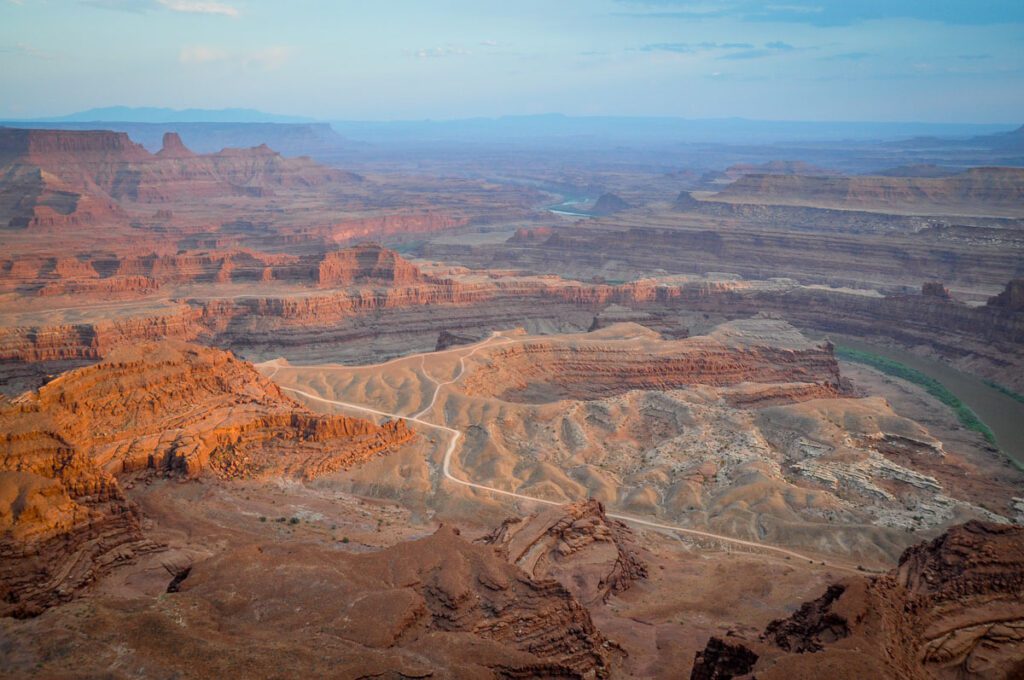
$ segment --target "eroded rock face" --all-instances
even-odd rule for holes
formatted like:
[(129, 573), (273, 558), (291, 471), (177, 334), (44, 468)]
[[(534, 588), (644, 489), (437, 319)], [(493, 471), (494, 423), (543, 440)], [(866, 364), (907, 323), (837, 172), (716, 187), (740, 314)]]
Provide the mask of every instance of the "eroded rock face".
[(497, 396), (509, 401), (541, 402), (567, 398), (585, 400), (607, 397), (634, 389), (663, 390), (698, 384), (722, 386), (744, 383), (805, 383), (813, 385), (814, 397), (836, 396), (841, 378), (831, 347), (811, 344), (784, 322), (766, 319), (753, 319), (723, 325), (710, 335), (663, 342), (639, 352), (628, 341), (612, 340), (602, 342), (598, 334), (590, 334), (585, 343), (530, 342), (487, 353), (490, 362), (472, 372), (464, 381), (464, 390), (472, 395)]
[(395, 252), (373, 244), (367, 244), (326, 254), (320, 263), (317, 272), (317, 283), (322, 286), (345, 285), (356, 283), (377, 282), (392, 285), (408, 285), (428, 280), (418, 269)]
[(483, 540), (497, 547), (506, 558), (536, 580), (556, 579), (584, 603), (607, 600), (612, 594), (626, 590), (634, 581), (647, 577), (647, 568), (631, 531), (624, 523), (607, 518), (602, 504), (596, 498), (567, 505), (550, 507), (525, 519), (510, 518)]
[[(1017, 678), (1024, 672), (1024, 528), (973, 521), (954, 527), (932, 541), (905, 550), (898, 567), (880, 577), (852, 578), (830, 587), (821, 598), (804, 604), (792, 617), (770, 623), (759, 641), (741, 641), (748, 652), (758, 655), (757, 664), (746, 670), (761, 678), (820, 678), (821, 668), (833, 669), (836, 678), (889, 677), (930, 679), (937, 678)], [(716, 656), (718, 644), (710, 644), (698, 661)], [(738, 677), (741, 673), (715, 675), (720, 678)], [(705, 677), (695, 668), (693, 677)]]
[(1015, 312), (1024, 311), (1024, 279), (1015, 279), (1008, 282), (1003, 292), (989, 299), (987, 304), (991, 307), (1002, 308), (1008, 311)]
[(225, 479), (282, 474), (306, 479), (358, 464), (409, 440), (414, 436), (402, 420), (380, 426), (355, 418), (315, 415), (283, 395), (275, 385), (229, 353), (170, 341), (123, 348), (97, 365), (68, 372), (39, 389), (0, 406), (0, 614), (27, 616), (71, 597), (117, 563), (131, 560), (139, 552), (156, 548), (142, 537), (137, 510), (125, 497), (114, 475), (145, 469), (195, 476), (205, 472)]
[(206, 470), (224, 478), (282, 473), (307, 478), (354, 464), (412, 438), (403, 420), (377, 426), (365, 420), (340, 416), (317, 416), (282, 394), (277, 386), (228, 352), (171, 341), (119, 348), (100, 364), (67, 373), (37, 391), (17, 399), (9, 417), (25, 420), (44, 416), (54, 421), (62, 436), (108, 471), (115, 474), (148, 468), (198, 475)]
[(452, 333), (446, 330), (442, 330), (438, 335), (437, 341), (435, 345), (435, 351), (442, 351), (454, 347), (472, 344), (481, 340), (481, 338), (474, 337)]
[(93, 601), (80, 632), (66, 644), (67, 658), (46, 662), (46, 671), (73, 658), (75, 672), (89, 676), (107, 673), (113, 654), (124, 655), (122, 663), (108, 675), (126, 678), (136, 668), (153, 677), (207, 678), (229, 676), (260, 677), (411, 678), (604, 678), (612, 676), (620, 653), (595, 627), (587, 610), (557, 581), (538, 581), (498, 556), (490, 546), (474, 545), (462, 539), (456, 530), (442, 525), (434, 534), (372, 553), (355, 554), (311, 544), (270, 542), (230, 550), (194, 564), (175, 591), (157, 600)]
[(398, 286), (435, 282), (415, 266), (393, 251), (368, 243), (316, 255), (271, 254), (245, 250), (182, 252), (172, 255), (147, 254), (143, 255), (74, 257), (46, 257), (38, 256), (0, 260), (0, 290), (45, 295), (90, 292), (151, 292), (166, 284), (216, 283), (241, 283), (258, 284), (273, 281), (284, 281), (324, 288), (362, 284)]
[(46, 608), (68, 600), (118, 564), (132, 561), (138, 554), (160, 549), (142, 535), (138, 510), (124, 495), (115, 478), (100, 468), (82, 451), (64, 439), (56, 425), (44, 417), (28, 421), (11, 416), (8, 406), (0, 416), (0, 521), (0, 616), (28, 617), (39, 614)]
[(757, 660), (757, 655), (742, 644), (729, 642), (717, 637), (712, 637), (705, 648), (697, 654), (691, 674), (691, 680), (729, 680), (735, 677), (742, 676), (750, 672)]

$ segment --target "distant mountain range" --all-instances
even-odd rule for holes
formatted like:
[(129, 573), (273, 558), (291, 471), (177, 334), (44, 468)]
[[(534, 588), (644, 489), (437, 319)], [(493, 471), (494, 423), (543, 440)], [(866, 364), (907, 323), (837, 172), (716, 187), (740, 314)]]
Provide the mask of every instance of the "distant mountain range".
[(98, 121), (111, 122), (154, 123), (308, 123), (317, 120), (309, 117), (271, 114), (252, 109), (237, 108), (217, 109), (178, 109), (154, 107), (139, 107), (113, 106), (111, 107), (95, 108), (62, 116), (33, 119), (33, 122), (94, 122)]
[(1024, 152), (1024, 125), (1013, 130), (1000, 132), (993, 134), (977, 136), (967, 139), (948, 140), (935, 137), (921, 137), (908, 140), (902, 146), (919, 148), (966, 147), (993, 149), (1008, 152)]
[[(382, 144), (410, 142), (531, 143), (605, 146), (608, 142), (659, 146), (669, 143), (723, 143), (730, 144), (843, 141), (855, 143), (923, 139), (961, 139), (1010, 132), (1014, 126), (993, 124), (890, 122), (801, 121), (775, 121), (738, 118), (693, 119), (661, 116), (570, 116), (559, 114), (541, 114), (437, 120), (408, 120), (374, 121), (333, 120), (330, 125), (340, 134), (350, 139)], [(215, 110), (114, 106), (91, 109), (63, 116), (16, 121), (36, 127), (43, 123), (60, 124), (104, 123), (107, 129), (120, 129), (115, 124), (212, 124), (247, 123), (304, 124), (317, 122), (315, 118), (272, 114), (252, 109), (232, 108)]]

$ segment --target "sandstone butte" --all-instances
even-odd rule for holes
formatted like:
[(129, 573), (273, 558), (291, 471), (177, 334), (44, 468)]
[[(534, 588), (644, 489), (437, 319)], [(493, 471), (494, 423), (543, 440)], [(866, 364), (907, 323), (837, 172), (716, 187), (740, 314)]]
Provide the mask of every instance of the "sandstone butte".
[(138, 511), (126, 499), (117, 481), (120, 475), (143, 471), (185, 476), (211, 475), (226, 480), (274, 475), (308, 479), (357, 464), (409, 441), (414, 436), (401, 419), (380, 426), (358, 418), (315, 415), (289, 398), (250, 365), (227, 352), (172, 341), (121, 348), (96, 365), (68, 372), (35, 391), (21, 395), (0, 409), (0, 500), (0, 589), (3, 614), (28, 615), (70, 597), (116, 563), (130, 560), (135, 552), (154, 549), (141, 535)]
[(981, 677), (1017, 678), (1024, 674), (1024, 527), (973, 522), (954, 527), (932, 541), (907, 548), (895, 569), (881, 576), (848, 578), (829, 587), (820, 598), (803, 604), (791, 617), (771, 622), (757, 640), (735, 635), (712, 638), (696, 659), (692, 680), (728, 680), (735, 677), (796, 680), (822, 677), (823, 672), (836, 679), (896, 677), (914, 679)]

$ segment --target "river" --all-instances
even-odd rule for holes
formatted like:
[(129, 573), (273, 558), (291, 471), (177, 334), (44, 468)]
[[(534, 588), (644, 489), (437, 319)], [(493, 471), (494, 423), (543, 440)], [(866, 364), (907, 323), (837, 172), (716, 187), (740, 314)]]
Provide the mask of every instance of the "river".
[(871, 353), (902, 363), (940, 382), (970, 408), (992, 430), (1000, 449), (1020, 466), (1024, 466), (1024, 404), (991, 387), (977, 377), (967, 374), (939, 361), (921, 357), (907, 351), (885, 346), (871, 344), (855, 338), (832, 334), (831, 338), (835, 343), (853, 349)]

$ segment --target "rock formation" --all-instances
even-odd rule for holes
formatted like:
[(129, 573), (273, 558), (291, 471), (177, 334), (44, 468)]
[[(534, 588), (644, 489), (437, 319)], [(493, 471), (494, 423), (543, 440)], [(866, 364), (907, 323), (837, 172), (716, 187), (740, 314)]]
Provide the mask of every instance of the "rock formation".
[(932, 297), (950, 301), (951, 297), (949, 290), (945, 287), (941, 281), (930, 281), (923, 284), (922, 285), (921, 295), (927, 297)]
[[(805, 604), (789, 618), (771, 622), (757, 641), (733, 637), (727, 642), (714, 639), (698, 657), (691, 678), (728, 678), (751, 675), (761, 678), (816, 678), (828, 667), (836, 678), (1016, 678), (1024, 669), (1024, 528), (973, 521), (953, 528), (934, 540), (907, 549), (896, 568), (883, 576), (850, 578), (828, 588), (824, 596)], [(742, 664), (732, 663), (736, 657), (747, 660)]]
[(43, 414), (17, 413), (18, 406), (5, 405), (0, 413), (3, 434), (0, 440), (0, 616), (35, 616), (45, 608), (66, 601), (119, 563), (131, 561), (136, 555), (159, 548), (143, 537), (138, 510), (126, 499), (113, 476), (96, 465), (85, 452), (64, 437), (59, 426)]
[(1020, 312), (1024, 311), (1024, 279), (1015, 279), (1008, 282), (1003, 292), (989, 299), (987, 304), (989, 307), (1002, 309), (1011, 312)]
[(443, 329), (438, 335), (437, 341), (435, 345), (435, 351), (442, 351), (457, 346), (472, 344), (483, 339), (466, 335), (455, 334)]
[(33, 393), (16, 399), (17, 415), (44, 414), (55, 423), (64, 438), (86, 452), (87, 457), (114, 474), (149, 468), (193, 476), (208, 471), (224, 478), (276, 474), (309, 478), (358, 463), (412, 437), (403, 420), (378, 427), (364, 420), (338, 416), (316, 416), (287, 397), (274, 384), (228, 352), (171, 341), (118, 348), (99, 364), (67, 373)]
[(830, 347), (810, 344), (785, 323), (762, 318), (721, 326), (711, 335), (657, 343), (638, 351), (636, 342), (616, 340), (602, 341), (593, 333), (582, 343), (534, 341), (486, 352), (488, 363), (472, 371), (462, 382), (466, 393), (481, 396), (498, 396), (509, 401), (551, 401), (559, 399), (592, 400), (636, 390), (665, 390), (700, 384), (722, 386), (743, 383), (806, 383), (815, 385), (814, 396), (826, 397), (838, 394), (840, 383), (839, 369)]
[[(176, 255), (17, 258), (0, 261), (0, 290), (47, 295), (100, 292), (112, 297), (140, 297), (170, 284), (227, 282), (251, 284), (249, 296), (204, 300), (200, 297), (137, 315), (68, 324), (6, 326), (0, 330), (0, 359), (14, 370), (26, 362), (97, 359), (121, 344), (165, 338), (211, 342), (238, 349), (415, 336), (430, 336), (430, 349), (441, 331), (469, 338), (483, 338), (489, 330), (516, 326), (526, 317), (585, 330), (610, 306), (623, 311), (618, 320), (635, 320), (671, 337), (685, 337), (689, 332), (678, 316), (678, 310), (743, 318), (770, 311), (801, 327), (860, 336), (882, 336), (910, 346), (926, 345), (953, 360), (963, 361), (1014, 388), (1012, 367), (1024, 361), (1014, 347), (1024, 341), (1024, 317), (1013, 307), (1020, 304), (1017, 281), (983, 307), (960, 304), (930, 287), (921, 290), (937, 294), (879, 296), (785, 282), (758, 282), (665, 277), (615, 285), (579, 282), (555, 277), (523, 277), (501, 272), (426, 273), (391, 250), (366, 244), (321, 255), (274, 255), (245, 251), (183, 253)], [(317, 288), (317, 294), (274, 291), (275, 281)], [(365, 319), (387, 313), (388, 323), (368, 324)], [(358, 358), (372, 360), (369, 352)]]
[(166, 134), (162, 150), (154, 156), (123, 133), (96, 131), (27, 130), (0, 128), (0, 224), (16, 227), (64, 227), (120, 217), (120, 202), (152, 203), (220, 197), (266, 195), (281, 187), (314, 187), (329, 183), (358, 181), (357, 176), (316, 164), (307, 158), (285, 159), (264, 145), (251, 149), (226, 149), (215, 154), (197, 155), (188, 150), (174, 132)]
[(730, 165), (724, 173), (731, 178), (737, 178), (744, 175), (756, 174), (779, 175), (826, 176), (843, 175), (833, 170), (801, 161), (774, 160), (758, 164), (750, 163), (741, 163)]
[(842, 208), (896, 208), (900, 211), (915, 209), (929, 211), (939, 207), (986, 211), (1003, 210), (1019, 215), (1024, 199), (1024, 170), (1013, 168), (972, 168), (958, 175), (936, 178), (873, 176), (820, 176), (781, 174), (745, 174), (717, 195), (714, 200), (801, 205), (808, 204)]
[(509, 518), (483, 541), (498, 547), (503, 556), (536, 580), (554, 579), (560, 582), (578, 599), (585, 603), (607, 600), (612, 594), (626, 590), (634, 581), (647, 577), (647, 567), (634, 540), (632, 532), (624, 523), (607, 518), (600, 501), (592, 499), (564, 506), (552, 506), (526, 518)]
[(229, 353), (171, 341), (122, 348), (97, 365), (66, 373), (33, 393), (27, 393), (0, 408), (0, 554), (0, 598), (3, 614), (31, 615), (74, 594), (112, 566), (152, 547), (141, 534), (138, 512), (124, 496), (114, 475), (148, 469), (193, 476), (206, 472), (225, 479), (282, 474), (306, 479), (355, 465), (412, 439), (403, 420), (381, 426), (344, 416), (316, 416), (283, 395), (275, 385)]
[(193, 158), (196, 154), (187, 148), (182, 141), (177, 132), (168, 132), (164, 134), (162, 141), (162, 147), (157, 154), (158, 157), (165, 158)]
[(611, 215), (631, 208), (632, 206), (620, 197), (612, 193), (605, 193), (600, 196), (590, 210), (591, 214), (603, 216), (607, 215)]
[[(25, 668), (23, 672), (55, 676), (56, 664), (71, 663), (79, 675), (102, 675), (111, 663), (110, 653), (117, 650), (124, 668), (145, 668), (147, 675), (202, 678), (241, 674), (247, 677), (434, 678), (558, 678), (599, 679), (613, 677), (622, 653), (596, 629), (587, 610), (558, 582), (535, 580), (494, 553), (491, 547), (467, 543), (453, 527), (441, 526), (434, 534), (364, 554), (298, 543), (283, 544), (272, 541), (225, 551), (195, 564), (171, 594), (125, 602), (94, 599), (82, 614), (84, 624), (60, 635), (78, 636), (63, 645), (64, 654), (40, 656), (40, 666)], [(26, 646), (45, 646), (38, 636)], [(40, 618), (28, 624), (46, 624)]]
[(394, 252), (374, 244), (365, 245), (327, 253), (321, 261), (317, 270), (316, 281), (322, 287), (374, 282), (397, 286), (413, 284), (427, 280), (416, 267)]

